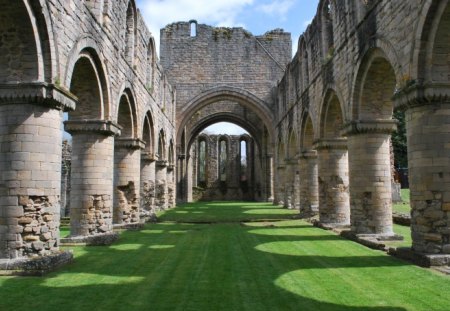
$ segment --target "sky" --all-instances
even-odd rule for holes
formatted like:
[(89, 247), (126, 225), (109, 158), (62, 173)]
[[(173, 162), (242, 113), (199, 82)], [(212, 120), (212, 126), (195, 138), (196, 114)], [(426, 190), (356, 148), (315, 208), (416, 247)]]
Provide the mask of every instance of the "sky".
[[(270, 30), (281, 28), (292, 34), (293, 56), (296, 51), (299, 37), (305, 30), (316, 13), (319, 0), (137, 0), (137, 6), (143, 16), (148, 27), (155, 39), (158, 52), (159, 46), (160, 29), (173, 22), (196, 20), (200, 24), (207, 24), (212, 26), (235, 27), (242, 27), (255, 35), (261, 35)], [(236, 125), (221, 122), (213, 125), (206, 129), (210, 133), (220, 134), (224, 133), (238, 135), (247, 132)]]

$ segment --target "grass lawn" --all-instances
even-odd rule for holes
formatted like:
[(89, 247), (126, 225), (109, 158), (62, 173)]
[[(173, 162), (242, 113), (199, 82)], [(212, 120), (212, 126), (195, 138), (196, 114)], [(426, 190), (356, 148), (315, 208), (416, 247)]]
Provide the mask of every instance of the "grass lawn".
[[(409, 264), (342, 238), (329, 231), (318, 229), (303, 221), (287, 219), (295, 212), (281, 209), (262, 203), (197, 203), (170, 210), (160, 215), (161, 223), (149, 224), (139, 232), (125, 231), (117, 243), (108, 247), (74, 247), (75, 262), (43, 278), (0, 277), (0, 310), (16, 311), (125, 310), (209, 310), (346, 310), (450, 310), (450, 278)], [(266, 219), (259, 222), (240, 222), (256, 219)]]
[(397, 203), (398, 204), (393, 204), (393, 211), (401, 213), (408, 214), (409, 215), (411, 210), (410, 203), (410, 190), (408, 189), (401, 189), (401, 197), (403, 202)]

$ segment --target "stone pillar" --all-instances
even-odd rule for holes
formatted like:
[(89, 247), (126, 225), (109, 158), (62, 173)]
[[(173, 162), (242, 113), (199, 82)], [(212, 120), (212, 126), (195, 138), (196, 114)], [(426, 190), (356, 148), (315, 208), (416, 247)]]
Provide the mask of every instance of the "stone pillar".
[(391, 134), (395, 129), (397, 123), (393, 120), (387, 120), (383, 121), (363, 122), (362, 121), (349, 124), (344, 131), (348, 139), (350, 187), (351, 229), (354, 234), (374, 235), (380, 238), (394, 236), (393, 230), (392, 211), (391, 177), (390, 158), (390, 138)]
[(300, 174), (299, 166), (297, 166), (297, 168), (295, 172), (294, 184), (293, 197), (293, 209), (300, 211), (301, 203), (301, 193), (300, 189), (301, 185)]
[(285, 186), (285, 194), (284, 207), (290, 209), (294, 209), (295, 203), (295, 197), (294, 193), (295, 187), (295, 174), (297, 170), (298, 162), (299, 161), (292, 159), (290, 159), (286, 161), (286, 168), (285, 179), (286, 177)]
[(284, 179), (285, 169), (285, 165), (283, 164), (279, 164), (277, 168), (277, 175), (276, 182), (277, 184), (275, 188), (275, 192), (274, 205), (280, 205), (284, 206), (284, 199), (285, 195), (284, 188), (284, 183), (285, 177)]
[(171, 208), (175, 207), (176, 203), (175, 204), (176, 200), (175, 195), (176, 194), (174, 174), (175, 166), (172, 164), (167, 166), (167, 208)]
[[(99, 235), (113, 235), (112, 220), (113, 174), (114, 136), (120, 133), (118, 126), (109, 121), (100, 121), (65, 121), (65, 130), (72, 134), (71, 188), (70, 195), (71, 206), (70, 212), (71, 233), (69, 239), (64, 239), (64, 243), (85, 243), (88, 239), (90, 244), (103, 244), (104, 237), (94, 237)], [(111, 236), (111, 242), (115, 239)]]
[(189, 202), (193, 202), (193, 193), (192, 188), (193, 190), (193, 185), (196, 185), (196, 174), (192, 173), (194, 172), (193, 158), (189, 155), (186, 160), (186, 178), (185, 182), (186, 188), (185, 186), (186, 196), (186, 202), (191, 203)]
[(343, 139), (323, 140), (318, 141), (315, 147), (318, 152), (319, 190), (319, 211), (320, 221), (322, 224), (334, 226), (345, 226), (350, 224), (349, 180), (348, 165), (347, 139)]
[(184, 154), (180, 154), (179, 156), (178, 154), (177, 176), (177, 193), (176, 202), (179, 203), (183, 203), (188, 202), (187, 199), (187, 166), (186, 155)]
[(155, 191), (156, 201), (156, 207), (158, 211), (165, 210), (166, 210), (168, 206), (167, 195), (167, 161), (163, 160), (160, 160), (156, 162), (156, 187)]
[(266, 176), (266, 185), (267, 183), (266, 189), (266, 193), (267, 201), (270, 202), (274, 202), (274, 185), (273, 181), (274, 177), (273, 170), (274, 172), (273, 156), (269, 154), (266, 157), (266, 165), (267, 169)]
[(141, 156), (141, 217), (148, 218), (153, 216), (155, 212), (155, 178), (156, 180), (155, 171), (155, 164), (156, 158), (153, 154), (147, 153), (142, 153)]
[[(59, 251), (59, 243), (61, 171), (62, 135), (61, 127), (62, 121), (62, 109), (75, 107), (75, 100), (67, 97), (49, 85), (28, 84), (0, 87), (0, 140), (1, 144), (0, 157), (0, 274), (28, 274), (41, 273), (72, 259), (72, 254)], [(52, 256), (54, 259), (44, 259)], [(31, 261), (26, 258), (33, 257)]]
[(300, 178), (301, 182), (300, 189), (300, 211), (301, 215), (312, 216), (318, 213), (318, 174), (317, 155), (317, 151), (312, 150), (301, 153), (299, 162), (300, 164)]
[(123, 138), (116, 138), (115, 143), (114, 163), (115, 167), (114, 186), (114, 224), (127, 227), (128, 225), (132, 226), (136, 224), (140, 223), (140, 174), (141, 150), (145, 148), (145, 143), (139, 139)]
[(450, 131), (450, 89), (431, 86), (427, 87), (421, 86), (404, 95), (396, 103), (408, 108), (405, 115), (407, 135), (408, 151), (410, 196), (412, 212), (411, 226), (413, 243), (412, 248), (415, 252), (429, 254), (428, 258), (441, 258), (441, 262), (432, 262), (433, 265), (450, 265)]

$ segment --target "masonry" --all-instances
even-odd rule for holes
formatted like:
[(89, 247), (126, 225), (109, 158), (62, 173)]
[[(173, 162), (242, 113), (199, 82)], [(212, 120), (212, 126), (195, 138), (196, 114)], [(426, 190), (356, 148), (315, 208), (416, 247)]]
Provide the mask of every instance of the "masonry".
[(354, 235), (383, 239), (395, 238), (392, 227), (392, 190), (390, 137), (396, 126), (392, 111), (403, 110), (406, 116), (412, 213), (412, 251), (434, 261), (449, 264), (450, 244), (450, 118), (450, 6), (448, 0), (423, 0), (401, 1), (376, 0), (320, 1), (316, 16), (298, 42), (298, 51), (292, 59), (290, 34), (278, 29), (256, 36), (241, 28), (210, 27), (193, 21), (172, 23), (161, 30), (161, 49), (159, 62), (153, 38), (132, 0), (25, 0), (13, 1), (0, 0), (0, 208), (0, 268), (29, 269), (29, 258), (40, 258), (43, 270), (49, 261), (54, 267), (71, 259), (69, 254), (60, 251), (59, 223), (61, 195), (62, 125), (71, 136), (70, 195), (71, 243), (104, 244), (115, 240), (114, 227), (135, 227), (158, 210), (174, 207), (176, 202), (193, 201), (199, 162), (195, 159), (199, 133), (208, 126), (219, 121), (233, 122), (247, 130), (255, 151), (251, 160), (259, 166), (258, 187), (252, 183), (253, 199), (269, 201), (299, 210), (302, 215), (319, 214), (321, 224), (333, 227), (348, 226)]

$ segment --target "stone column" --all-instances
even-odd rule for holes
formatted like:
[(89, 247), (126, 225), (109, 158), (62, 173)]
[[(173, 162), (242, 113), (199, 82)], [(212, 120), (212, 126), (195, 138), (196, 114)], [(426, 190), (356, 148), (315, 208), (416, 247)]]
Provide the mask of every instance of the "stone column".
[(186, 156), (185, 154), (182, 154), (178, 155), (177, 177), (177, 195), (176, 199), (177, 203), (183, 203), (188, 202), (187, 199), (187, 165)]
[(429, 85), (431, 86), (416, 86), (408, 92), (399, 94), (396, 104), (407, 108), (405, 116), (407, 135), (408, 150), (410, 197), (412, 212), (411, 226), (413, 243), (412, 248), (415, 252), (429, 254), (428, 259), (436, 259), (440, 262), (431, 261), (431, 265), (450, 265), (450, 130), (450, 87)]
[(274, 187), (275, 189), (274, 205), (280, 205), (284, 206), (284, 199), (285, 195), (284, 188), (284, 183), (285, 177), (284, 179), (285, 169), (285, 165), (283, 164), (279, 164), (277, 168), (277, 172), (276, 181), (277, 185)]
[(175, 181), (174, 177), (175, 165), (171, 164), (167, 166), (167, 208), (171, 208), (175, 207), (176, 203), (175, 204), (176, 200), (175, 195), (176, 194), (175, 190)]
[(317, 156), (317, 152), (313, 150), (309, 151), (303, 152), (301, 153), (299, 162), (300, 164), (300, 178), (301, 182), (300, 189), (300, 214), (307, 216), (312, 216), (318, 213), (318, 173)]
[(153, 154), (147, 153), (141, 153), (141, 217), (148, 218), (154, 217), (155, 209), (155, 178), (156, 180), (155, 171), (155, 164), (156, 158)]
[(116, 138), (115, 143), (114, 163), (115, 167), (114, 184), (114, 224), (119, 225), (116, 227), (133, 227), (140, 222), (140, 174), (141, 150), (145, 148), (145, 143), (139, 139), (125, 138)]
[(266, 157), (266, 165), (267, 169), (266, 176), (266, 184), (267, 184), (266, 188), (266, 192), (267, 202), (274, 202), (274, 186), (273, 181), (274, 177), (273, 170), (274, 172), (273, 156), (269, 154)]
[(347, 138), (341, 138), (343, 139), (321, 140), (317, 142), (315, 147), (318, 152), (319, 190), (319, 211), (320, 221), (322, 224), (329, 225), (334, 227), (339, 226), (345, 226), (350, 224), (349, 180), (348, 165), (348, 161)]
[(396, 122), (392, 120), (365, 122), (360, 121), (349, 124), (344, 131), (348, 139), (350, 190), (351, 229), (354, 234), (365, 235), (374, 235), (380, 238), (390, 237), (394, 236), (393, 230), (392, 211), (391, 177), (390, 158), (390, 139), (391, 133), (396, 129)]
[(295, 203), (295, 197), (294, 193), (295, 187), (295, 180), (298, 163), (298, 161), (293, 159), (290, 159), (286, 161), (286, 169), (285, 178), (286, 176), (285, 185), (285, 194), (284, 207), (290, 209), (294, 209)]
[(300, 168), (300, 164), (298, 159), (296, 160), (297, 164), (295, 168), (294, 186), (293, 195), (294, 196), (293, 203), (293, 208), (300, 211), (301, 205), (301, 187)]
[[(61, 127), (62, 121), (62, 109), (74, 108), (75, 100), (66, 96), (53, 87), (37, 83), (29, 84), (0, 86), (0, 140), (1, 144), (0, 157), (0, 275), (20, 273), (28, 274), (41, 273), (72, 259), (72, 254), (59, 251), (60, 206), (62, 135)], [(33, 261), (27, 261), (28, 257), (33, 257)], [(54, 259), (44, 259), (52, 256)]]
[(70, 211), (71, 234), (69, 238), (62, 240), (66, 243), (76, 243), (105, 244), (105, 240), (112, 242), (118, 237), (113, 234), (112, 221), (113, 173), (114, 136), (120, 133), (119, 127), (109, 121), (65, 121), (65, 130), (72, 134), (71, 188), (70, 197), (71, 206)]
[(163, 160), (158, 160), (156, 163), (156, 185), (155, 192), (156, 200), (155, 204), (158, 211), (166, 210), (168, 206), (167, 189), (167, 161)]
[(196, 186), (196, 175), (194, 172), (193, 158), (189, 155), (186, 159), (186, 177), (185, 182), (186, 202), (191, 203), (189, 202), (193, 202), (193, 193), (192, 189), (195, 184)]

